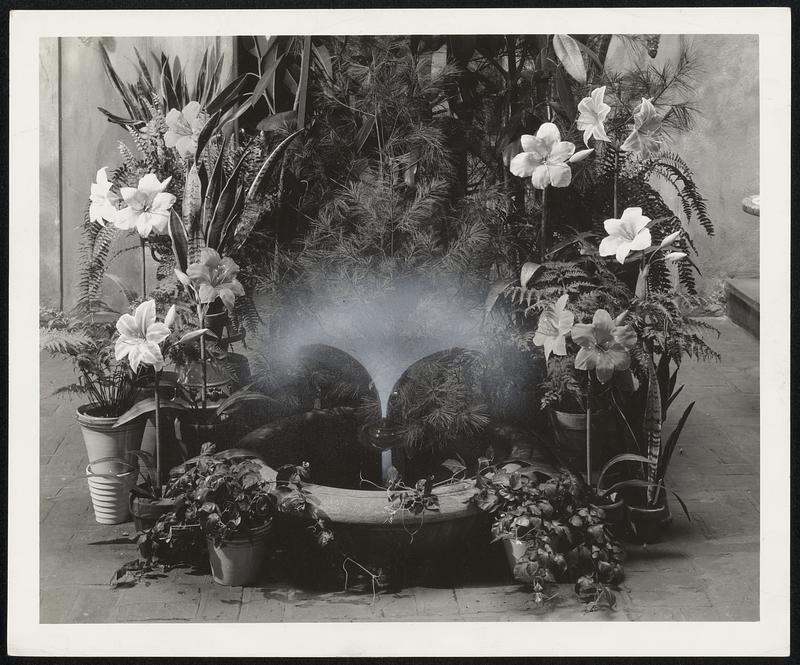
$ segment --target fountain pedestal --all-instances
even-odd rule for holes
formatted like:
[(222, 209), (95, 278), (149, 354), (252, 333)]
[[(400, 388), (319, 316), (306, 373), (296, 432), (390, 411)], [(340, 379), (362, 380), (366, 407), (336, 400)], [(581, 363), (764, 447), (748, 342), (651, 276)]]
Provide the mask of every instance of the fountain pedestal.
[(405, 458), (402, 433), (398, 426), (385, 418), (378, 424), (365, 427), (360, 438), (363, 446), (367, 451), (362, 470), (363, 477), (377, 484), (386, 485), (390, 468), (395, 467), (402, 477), (405, 469)]

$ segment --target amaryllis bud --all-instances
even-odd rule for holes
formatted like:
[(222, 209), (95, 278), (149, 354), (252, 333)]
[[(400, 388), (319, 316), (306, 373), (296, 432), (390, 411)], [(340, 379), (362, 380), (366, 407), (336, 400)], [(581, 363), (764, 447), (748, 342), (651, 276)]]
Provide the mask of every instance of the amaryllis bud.
[(168, 311), (165, 317), (164, 322), (166, 326), (171, 328), (173, 324), (176, 317), (176, 306), (173, 304)]
[(595, 150), (593, 149), (582, 150), (577, 152), (571, 156), (568, 163), (577, 163), (584, 160), (586, 158)]
[(682, 231), (677, 231), (665, 237), (660, 244), (660, 248), (664, 248), (672, 245), (675, 241), (680, 235)]
[(664, 257), (666, 261), (677, 261), (687, 257), (687, 254), (684, 252), (675, 251), (677, 252), (670, 252)]

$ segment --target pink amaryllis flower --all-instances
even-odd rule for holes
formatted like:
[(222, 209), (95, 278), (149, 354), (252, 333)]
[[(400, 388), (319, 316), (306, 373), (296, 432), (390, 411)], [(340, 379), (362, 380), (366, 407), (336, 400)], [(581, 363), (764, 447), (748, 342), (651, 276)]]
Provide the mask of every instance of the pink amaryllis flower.
[(576, 323), (571, 330), (571, 338), (581, 347), (576, 356), (574, 365), (576, 369), (589, 371), (594, 370), (598, 380), (604, 384), (611, 379), (615, 371), (627, 370), (630, 366), (630, 351), (637, 343), (637, 335), (630, 325), (617, 325), (606, 310), (598, 309), (595, 313), (591, 324)]
[(660, 133), (663, 119), (656, 111), (650, 100), (642, 98), (642, 102), (634, 116), (634, 129), (625, 141), (619, 148), (623, 151), (630, 151), (644, 158), (660, 150), (660, 141), (656, 139)]
[(552, 352), (560, 356), (566, 356), (566, 336), (572, 330), (574, 322), (574, 314), (565, 308), (568, 301), (568, 294), (563, 294), (556, 302), (551, 304), (541, 313), (533, 340), (533, 345), (544, 346), (545, 359), (547, 360)]
[(167, 147), (174, 147), (182, 157), (191, 157), (196, 153), (199, 136), (208, 119), (208, 115), (202, 110), (200, 104), (196, 101), (190, 101), (181, 111), (172, 108), (164, 119), (168, 129), (164, 136), (164, 142)]
[(583, 137), (584, 143), (588, 146), (589, 139), (593, 137), (597, 140), (608, 142), (610, 140), (605, 131), (604, 122), (610, 111), (611, 107), (603, 101), (605, 93), (606, 87), (604, 86), (595, 89), (591, 92), (590, 96), (583, 99), (579, 102), (578, 107), (579, 115), (576, 121), (577, 129), (584, 132)]
[(572, 173), (568, 162), (575, 152), (575, 145), (567, 141), (562, 141), (560, 133), (556, 125), (552, 123), (543, 123), (538, 130), (536, 136), (524, 134), (520, 139), (522, 151), (511, 160), (509, 167), (512, 174), (521, 177), (531, 177), (533, 185), (538, 189), (544, 189), (548, 186), (559, 187), (567, 187), (571, 182)]
[(176, 309), (174, 305), (169, 310), (163, 322), (156, 321), (155, 300), (149, 300), (140, 304), (136, 309), (134, 315), (124, 314), (118, 320), (116, 326), (119, 336), (115, 345), (115, 357), (119, 361), (127, 357), (132, 369), (135, 373), (141, 364), (150, 365), (158, 372), (164, 367), (164, 360), (160, 345), (171, 333), (170, 327), (176, 317)]
[(652, 219), (642, 214), (641, 207), (631, 207), (624, 210), (620, 219), (607, 219), (604, 223), (605, 230), (609, 235), (600, 242), (599, 249), (599, 255), (604, 256), (616, 255), (618, 263), (624, 263), (627, 256), (631, 251), (647, 249), (651, 244), (651, 234), (648, 225)]
[(140, 179), (136, 188), (130, 187), (122, 187), (120, 191), (123, 199), (127, 207), (118, 211), (114, 220), (114, 225), (123, 230), (136, 229), (142, 238), (147, 238), (153, 230), (165, 234), (169, 220), (170, 211), (176, 200), (175, 196), (165, 191), (171, 180), (171, 176), (160, 182), (155, 174), (150, 173)]
[(200, 254), (200, 260), (188, 266), (186, 273), (176, 269), (175, 273), (180, 282), (190, 290), (198, 304), (211, 304), (218, 296), (229, 311), (233, 309), (236, 297), (244, 295), (244, 290), (240, 282), (236, 279), (239, 269), (238, 265), (229, 257), (221, 257), (216, 250), (209, 248), (203, 248)]

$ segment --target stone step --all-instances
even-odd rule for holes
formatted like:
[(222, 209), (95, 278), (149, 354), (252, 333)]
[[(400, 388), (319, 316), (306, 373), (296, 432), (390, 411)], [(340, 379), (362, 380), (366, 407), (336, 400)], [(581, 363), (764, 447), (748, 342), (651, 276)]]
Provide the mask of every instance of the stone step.
[(754, 336), (759, 339), (760, 319), (759, 279), (732, 278), (725, 281), (725, 288), (727, 299), (727, 315), (735, 323), (746, 330)]

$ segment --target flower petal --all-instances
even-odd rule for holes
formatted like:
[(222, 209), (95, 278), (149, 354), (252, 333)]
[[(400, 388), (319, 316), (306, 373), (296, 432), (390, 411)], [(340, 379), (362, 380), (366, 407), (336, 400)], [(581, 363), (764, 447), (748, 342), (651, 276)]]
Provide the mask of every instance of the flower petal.
[(151, 299), (141, 303), (135, 310), (134, 317), (139, 335), (142, 339), (146, 338), (147, 332), (150, 326), (154, 324), (156, 320), (156, 314), (155, 301)]
[(595, 373), (599, 382), (603, 384), (607, 383), (613, 376), (615, 368), (614, 358), (606, 351), (599, 350), (595, 356)]
[[(165, 144), (168, 135), (171, 133), (176, 137), (184, 132), (180, 132), (183, 121), (183, 114), (177, 109), (171, 109), (167, 114), (164, 121), (170, 130), (165, 135)], [(173, 146), (167, 143), (168, 148)]]
[(619, 245), (616, 251), (616, 259), (620, 264), (624, 264), (625, 260), (630, 252), (631, 250), (631, 242), (629, 241), (623, 240)]
[(546, 158), (548, 150), (547, 144), (541, 139), (535, 136), (526, 134), (521, 136), (520, 142), (521, 151), (533, 153), (542, 160)]
[(219, 253), (212, 248), (205, 247), (201, 250), (199, 259), (200, 263), (204, 265), (212, 272), (220, 265), (221, 259)]
[(553, 353), (559, 356), (563, 356), (567, 355), (566, 346), (566, 339), (564, 334), (556, 336), (552, 349)]
[(606, 232), (610, 235), (614, 235), (619, 236), (622, 234), (623, 222), (619, 219), (612, 218), (604, 220), (604, 228)]
[(171, 332), (165, 323), (159, 322), (155, 322), (147, 329), (146, 340), (154, 344), (159, 344), (169, 336)]
[(148, 173), (139, 180), (137, 188), (140, 191), (153, 196), (158, 193), (162, 192), (168, 180), (163, 183), (160, 182), (154, 173)]
[(205, 303), (204, 304), (213, 302), (217, 297), (219, 295), (217, 290), (207, 282), (204, 282), (200, 284), (198, 291), (198, 295), (201, 303)]
[(171, 209), (177, 198), (172, 194), (164, 192), (155, 195), (149, 210), (153, 213), (167, 213)]
[(593, 325), (591, 324), (578, 323), (574, 325), (571, 331), (571, 336), (574, 342), (586, 349), (591, 349), (595, 347), (596, 343)]
[(556, 125), (549, 122), (544, 122), (539, 128), (535, 137), (541, 140), (546, 144), (548, 153), (550, 152), (555, 144), (561, 141), (561, 135)]
[(550, 176), (547, 168), (544, 164), (536, 167), (532, 175), (532, 184), (538, 189), (544, 189), (550, 185)]
[(611, 343), (614, 339), (612, 335), (612, 330), (614, 327), (614, 322), (607, 310), (601, 308), (596, 311), (593, 317), (593, 326), (595, 339), (598, 346), (603, 346)]
[(515, 156), (511, 161), (509, 165), (509, 169), (512, 174), (519, 177), (527, 177), (532, 175), (536, 167), (540, 165), (542, 161), (535, 153), (529, 152), (522, 152)]
[(182, 114), (184, 118), (187, 122), (191, 124), (195, 120), (201, 109), (199, 102), (195, 101), (191, 101), (182, 109)]
[(136, 227), (137, 231), (142, 238), (147, 238), (152, 230), (155, 219), (155, 216), (147, 212), (142, 212), (137, 216)]
[(600, 256), (610, 256), (616, 254), (616, 253), (620, 246), (625, 241), (620, 237), (613, 234), (602, 239), (598, 249)]
[(140, 362), (153, 366), (156, 371), (160, 371), (164, 366), (164, 360), (160, 349), (157, 344), (148, 341), (144, 341), (138, 345), (139, 356)]
[(232, 311), (234, 307), (235, 303), (235, 296), (233, 292), (230, 288), (222, 287), (218, 289), (218, 294), (227, 310)]
[(117, 340), (115, 344), (115, 357), (117, 361), (120, 361), (126, 357), (135, 345), (125, 337), (121, 336)]
[(594, 369), (596, 361), (596, 352), (594, 349), (582, 348), (577, 353), (574, 363), (575, 368), (581, 370), (589, 370)]
[(575, 153), (575, 145), (568, 141), (559, 141), (553, 145), (547, 159), (548, 164), (560, 163), (565, 162)]
[(184, 135), (176, 139), (175, 148), (182, 157), (189, 157), (193, 155), (197, 148), (197, 142), (193, 135)]
[(547, 169), (551, 183), (553, 187), (566, 187), (570, 185), (572, 173), (570, 167), (566, 164), (560, 163), (558, 164), (548, 164), (545, 168)]
[(611, 332), (615, 343), (625, 350), (629, 350), (633, 348), (637, 342), (638, 338), (637, 334), (630, 325), (616, 325)]
[(630, 244), (630, 250), (642, 250), (650, 247), (652, 241), (651, 238), (651, 233), (649, 229), (643, 229), (638, 233)]
[(139, 328), (136, 319), (131, 314), (124, 314), (117, 320), (116, 327), (117, 331), (124, 337), (137, 338), (139, 335)]

